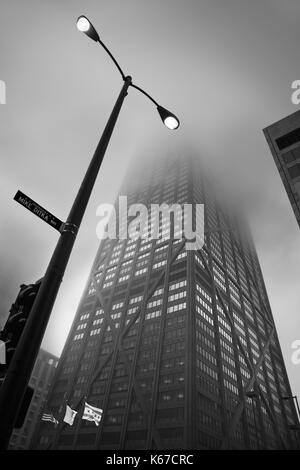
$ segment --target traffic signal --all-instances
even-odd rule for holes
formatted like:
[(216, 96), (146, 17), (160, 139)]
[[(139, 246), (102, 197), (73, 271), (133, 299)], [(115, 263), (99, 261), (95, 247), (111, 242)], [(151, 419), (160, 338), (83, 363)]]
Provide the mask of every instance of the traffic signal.
[[(0, 333), (0, 340), (4, 342), (6, 351), (5, 352), (6, 359), (5, 364), (0, 364), (0, 388), (6, 373), (23, 331), (42, 280), (40, 280), (33, 284), (28, 285), (22, 284), (20, 287), (20, 291), (16, 300), (11, 307), (9, 316), (4, 328)], [(33, 387), (27, 386), (19, 411), (17, 419), (14, 428), (21, 428), (24, 422), (34, 391)]]
[(41, 279), (34, 284), (24, 285), (23, 283), (20, 287), (20, 291), (15, 302), (13, 304), (10, 310), (10, 314), (4, 328), (0, 333), (0, 340), (5, 341), (6, 355), (6, 364), (0, 364), (0, 375), (5, 375), (22, 334), (25, 324), (41, 283)]

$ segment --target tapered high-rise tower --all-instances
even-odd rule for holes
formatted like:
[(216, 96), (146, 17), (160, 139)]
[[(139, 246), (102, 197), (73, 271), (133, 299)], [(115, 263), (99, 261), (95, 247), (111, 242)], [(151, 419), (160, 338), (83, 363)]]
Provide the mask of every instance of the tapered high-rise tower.
[[(166, 158), (152, 162), (142, 170), (134, 168), (119, 194), (128, 196), (128, 203), (159, 204), (205, 204), (205, 243), (201, 251), (186, 250), (185, 240), (165, 239), (166, 221), (160, 220), (161, 240), (115, 240), (107, 239), (102, 241), (60, 361), (46, 409), (61, 421), (67, 403), (79, 412), (72, 427), (62, 423), (55, 429), (51, 423), (41, 423), (35, 448), (72, 449), (266, 449), (297, 448), (296, 436), (289, 426), (297, 424), (298, 420), (292, 401), (281, 401), (281, 396), (291, 394), (288, 380), (257, 256), (249, 235), (243, 237), (234, 218), (215, 200), (210, 185), (204, 180), (198, 161), (193, 159)], [(80, 419), (85, 401), (104, 410), (100, 425)]]

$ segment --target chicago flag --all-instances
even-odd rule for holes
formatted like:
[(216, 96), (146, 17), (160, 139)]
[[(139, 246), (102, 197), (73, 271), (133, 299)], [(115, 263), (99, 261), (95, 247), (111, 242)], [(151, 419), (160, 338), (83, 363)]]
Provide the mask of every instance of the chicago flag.
[(92, 406), (85, 402), (85, 406), (84, 411), (82, 418), (82, 419), (95, 422), (96, 426), (98, 426), (100, 421), (101, 421), (103, 410), (99, 408)]

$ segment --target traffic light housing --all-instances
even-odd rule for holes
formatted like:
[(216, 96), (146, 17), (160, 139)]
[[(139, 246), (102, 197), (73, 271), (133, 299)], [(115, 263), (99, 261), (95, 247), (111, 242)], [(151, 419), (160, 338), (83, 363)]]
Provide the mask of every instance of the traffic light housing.
[(23, 283), (20, 287), (20, 291), (15, 302), (12, 305), (9, 316), (3, 330), (0, 333), (0, 339), (5, 342), (6, 352), (6, 364), (0, 364), (0, 376), (5, 375), (22, 334), (27, 319), (41, 283), (41, 279), (34, 284), (24, 285)]

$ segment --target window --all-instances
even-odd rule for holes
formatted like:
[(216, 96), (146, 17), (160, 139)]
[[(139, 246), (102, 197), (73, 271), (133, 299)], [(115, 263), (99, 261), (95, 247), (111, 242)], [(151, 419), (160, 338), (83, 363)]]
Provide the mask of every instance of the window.
[(287, 164), (293, 162), (295, 159), (293, 153), (294, 152), (289, 152), (285, 154), (282, 157), (285, 163)]
[(125, 302), (119, 302), (121, 303), (117, 303), (113, 304), (112, 309), (113, 310), (115, 310), (123, 307), (124, 303)]
[(80, 316), (80, 321), (84, 320), (88, 318), (89, 318), (90, 313), (89, 315), (89, 313), (85, 314), (84, 314)]
[(168, 298), (168, 302), (171, 302), (186, 297), (186, 291), (182, 291), (180, 292), (179, 292), (175, 294), (169, 296)]
[(300, 128), (298, 128), (276, 139), (277, 147), (278, 145), (279, 150), (283, 150), (283, 149), (296, 143), (300, 141)]
[(138, 309), (138, 307), (134, 307), (127, 310), (127, 315), (131, 315), (137, 311)]
[(148, 309), (153, 308), (151, 307), (156, 307), (162, 304), (162, 299), (156, 299), (158, 300), (154, 300), (148, 303), (147, 308)]
[(288, 168), (288, 172), (291, 178), (295, 178), (300, 176), (300, 165), (298, 164), (296, 165), (295, 165), (290, 168)]
[[(211, 307), (198, 295), (196, 295), (196, 299), (199, 304), (202, 305), (211, 315), (213, 312), (213, 311)], [(198, 307), (197, 305), (196, 310)]]
[(101, 330), (101, 328), (99, 328), (97, 329), (91, 330), (90, 335), (91, 336), (99, 334)]
[(147, 272), (148, 268), (145, 268), (141, 269), (135, 272), (135, 276), (137, 276), (145, 274)]
[(213, 261), (213, 269), (214, 279), (217, 284), (226, 292), (226, 288), (225, 277), (224, 271)]
[(145, 319), (146, 320), (147, 320), (159, 317), (161, 314), (161, 310), (156, 310), (158, 311), (154, 311), (150, 313), (146, 314)]
[[(176, 261), (177, 260), (181, 259), (187, 256), (187, 252), (185, 251), (183, 252), (182, 252), (176, 257)], [(177, 233), (176, 234), (177, 236)]]
[(196, 285), (196, 289), (200, 292), (204, 299), (205, 298), (210, 304), (212, 301), (212, 299), (210, 295), (197, 283)]
[(74, 340), (74, 341), (82, 339), (84, 335), (84, 333), (79, 334), (75, 335)]
[(156, 262), (153, 266), (153, 269), (156, 269), (166, 264), (166, 260), (162, 260), (164, 261), (161, 261), (157, 263)]
[(169, 307), (168, 306), (167, 313), (171, 313), (182, 310), (186, 308), (186, 302), (178, 304), (176, 304)]
[[(198, 306), (196, 306), (196, 312), (204, 318), (209, 324), (214, 325), (214, 322), (212, 318), (202, 309)], [(199, 325), (198, 319), (196, 319), (196, 324)]]
[(109, 282), (107, 282), (103, 284), (103, 288), (106, 288), (112, 286), (113, 282), (111, 281)]
[(143, 297), (142, 295), (139, 296), (131, 298), (129, 303), (131, 304), (138, 303), (142, 301)]
[(216, 371), (201, 360), (197, 359), (196, 360), (196, 365), (198, 369), (199, 369), (215, 380), (219, 379), (218, 378), (218, 375)]
[(185, 286), (186, 286), (187, 281), (186, 280), (179, 282), (170, 284), (169, 287), (170, 292), (172, 290), (176, 290), (181, 288)]

